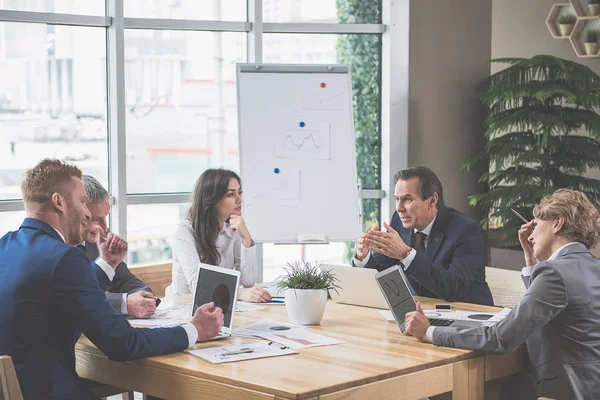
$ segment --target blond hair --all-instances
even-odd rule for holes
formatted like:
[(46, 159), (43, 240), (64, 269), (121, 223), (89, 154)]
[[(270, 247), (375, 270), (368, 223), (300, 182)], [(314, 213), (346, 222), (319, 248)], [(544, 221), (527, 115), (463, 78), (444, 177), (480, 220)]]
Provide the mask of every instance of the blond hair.
[(80, 169), (73, 165), (69, 164), (57, 159), (43, 159), (34, 167), (27, 171), (21, 185), (21, 189), (23, 194), (23, 198), (26, 208), (30, 208), (43, 209), (50, 204), (53, 193), (59, 193), (64, 196), (65, 194), (65, 184), (69, 182), (73, 176), (82, 180), (82, 173)]
[(583, 192), (569, 189), (559, 189), (551, 195), (544, 197), (538, 205), (534, 208), (533, 213), (536, 218), (543, 220), (550, 220), (559, 217), (564, 218), (564, 224), (560, 232), (565, 236), (571, 240), (583, 243), (589, 249), (595, 247), (600, 237), (600, 215), (597, 209), (589, 200)]

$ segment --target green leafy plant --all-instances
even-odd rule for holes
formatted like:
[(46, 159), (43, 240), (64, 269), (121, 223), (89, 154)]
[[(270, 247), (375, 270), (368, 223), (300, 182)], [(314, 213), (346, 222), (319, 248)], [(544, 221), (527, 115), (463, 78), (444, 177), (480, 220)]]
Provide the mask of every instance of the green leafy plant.
[(588, 43), (597, 43), (600, 36), (600, 30), (596, 29), (587, 29), (585, 32), (585, 42)]
[(594, 204), (600, 207), (600, 181), (586, 176), (588, 170), (600, 167), (600, 116), (596, 110), (600, 107), (600, 77), (589, 68), (580, 64), (548, 55), (538, 55), (529, 59), (519, 58), (496, 59), (492, 61), (509, 64), (508, 68), (494, 74), (489, 79), (487, 91), (478, 96), (489, 108), (485, 134), (486, 143), (484, 152), (464, 160), (463, 168), (469, 170), (476, 166), (487, 165), (487, 171), (479, 180), (487, 185), (487, 192), (470, 196), (470, 204), (490, 211), (482, 222), (485, 229), (489, 228), (500, 234), (502, 246), (518, 245), (517, 231), (522, 223), (509, 208), (514, 208), (529, 220), (533, 217), (532, 210), (542, 197), (560, 188), (569, 188), (583, 191)]
[(572, 14), (562, 14), (558, 16), (557, 21), (560, 24), (569, 25), (573, 25), (576, 23), (577, 19), (576, 15)]
[(278, 278), (278, 287), (282, 289), (323, 289), (336, 291), (340, 288), (337, 284), (338, 280), (330, 270), (321, 269), (317, 263), (313, 264), (306, 262), (297, 261), (292, 264), (288, 263), (284, 269), (285, 273)]
[[(357, 162), (357, 172), (362, 181), (363, 189), (379, 189), (381, 185), (381, 61), (382, 35), (362, 34), (339, 35), (336, 48), (337, 52), (337, 61), (342, 64), (350, 64), (352, 69), (352, 82), (354, 117), (355, 143)], [(337, 15), (340, 23), (348, 24), (355, 23), (381, 23), (382, 13), (382, 0), (336, 0)], [(366, 230), (380, 219), (381, 199), (364, 199), (363, 204), (363, 212)], [(345, 259), (349, 261), (354, 253), (354, 244), (349, 242), (346, 246)]]

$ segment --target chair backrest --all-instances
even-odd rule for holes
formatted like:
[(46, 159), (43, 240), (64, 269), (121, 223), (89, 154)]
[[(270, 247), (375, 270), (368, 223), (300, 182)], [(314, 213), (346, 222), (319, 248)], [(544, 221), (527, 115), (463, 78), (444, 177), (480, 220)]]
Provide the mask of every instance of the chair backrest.
[(147, 286), (151, 288), (158, 297), (164, 297), (166, 287), (170, 285), (172, 281), (172, 261), (169, 261), (158, 264), (149, 264), (137, 266), (131, 266), (129, 267), (132, 273), (142, 280)]
[(23, 400), (22, 394), (12, 360), (10, 356), (0, 356), (0, 400)]
[(490, 267), (486, 267), (486, 280), (490, 289), (496, 306), (508, 307), (512, 308), (519, 303), (526, 291), (525, 285), (522, 280), (520, 271), (514, 271)]

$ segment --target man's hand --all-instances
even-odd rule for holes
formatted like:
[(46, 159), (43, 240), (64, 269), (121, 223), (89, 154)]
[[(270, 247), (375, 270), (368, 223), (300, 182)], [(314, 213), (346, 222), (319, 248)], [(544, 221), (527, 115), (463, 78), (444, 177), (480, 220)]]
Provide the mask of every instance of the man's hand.
[(384, 227), (389, 231), (387, 232), (372, 230), (367, 233), (367, 239), (370, 243), (370, 249), (387, 256), (391, 258), (403, 260), (408, 252), (412, 249), (406, 245), (398, 233), (385, 222), (384, 223)]
[(218, 307), (214, 307), (214, 302), (209, 302), (197, 308), (191, 322), (196, 327), (198, 334), (198, 341), (205, 341), (217, 336), (223, 326), (224, 320), (222, 309)]
[(138, 291), (127, 296), (127, 311), (128, 315), (135, 318), (146, 319), (151, 317), (155, 313), (156, 307), (156, 296), (151, 293), (144, 291)]
[(417, 302), (417, 311), (413, 312), (406, 313), (405, 318), (405, 331), (406, 333), (415, 337), (419, 340), (425, 342), (430, 342), (429, 338), (426, 336), (426, 332), (430, 325), (429, 321), (425, 315), (422, 308), (420, 302)]
[(527, 266), (531, 266), (540, 262), (535, 258), (532, 244), (528, 239), (532, 232), (534, 228), (534, 222), (530, 221), (529, 223), (522, 225), (518, 232), (518, 238), (524, 252), (525, 260)]
[[(371, 244), (367, 237), (368, 233), (363, 233), (356, 243), (355, 248), (355, 253), (354, 257), (359, 261), (363, 261), (366, 256), (368, 255)], [(368, 232), (375, 231), (379, 231), (379, 226), (376, 224), (374, 228)]]
[(238, 291), (238, 300), (249, 302), (267, 302), (271, 301), (272, 297), (268, 291), (264, 288), (256, 285), (250, 288), (240, 288)]
[(243, 244), (246, 248), (252, 247), (253, 243), (251, 236), (241, 215), (234, 214), (230, 216), (229, 221), (231, 229), (238, 232), (242, 240)]
[(101, 258), (107, 262), (114, 269), (116, 269), (120, 262), (126, 257), (128, 246), (127, 242), (122, 238), (112, 233), (108, 233), (106, 237), (99, 235), (98, 247)]

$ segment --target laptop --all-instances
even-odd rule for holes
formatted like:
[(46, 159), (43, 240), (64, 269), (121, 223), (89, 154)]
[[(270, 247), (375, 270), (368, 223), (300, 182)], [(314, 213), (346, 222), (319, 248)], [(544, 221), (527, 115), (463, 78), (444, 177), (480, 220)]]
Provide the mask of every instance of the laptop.
[(236, 270), (218, 267), (205, 264), (201, 264), (198, 272), (197, 283), (192, 310), (192, 317), (198, 307), (207, 303), (214, 302), (215, 306), (222, 308), (224, 319), (224, 323), (220, 333), (213, 339), (221, 339), (231, 337), (233, 327), (238, 290), (240, 283), (240, 272)]
[(332, 300), (339, 303), (384, 309), (389, 309), (388, 304), (380, 290), (375, 278), (377, 270), (357, 267), (322, 264), (321, 268), (331, 271), (338, 280), (337, 284), (341, 289), (329, 291)]
[[(397, 265), (375, 274), (376, 280), (393, 316), (403, 333), (405, 330), (405, 313), (416, 311), (416, 303), (410, 291), (407, 279), (401, 267)], [(428, 318), (432, 326), (446, 326), (470, 328), (480, 326), (483, 321), (479, 320), (458, 320), (443, 318)]]

